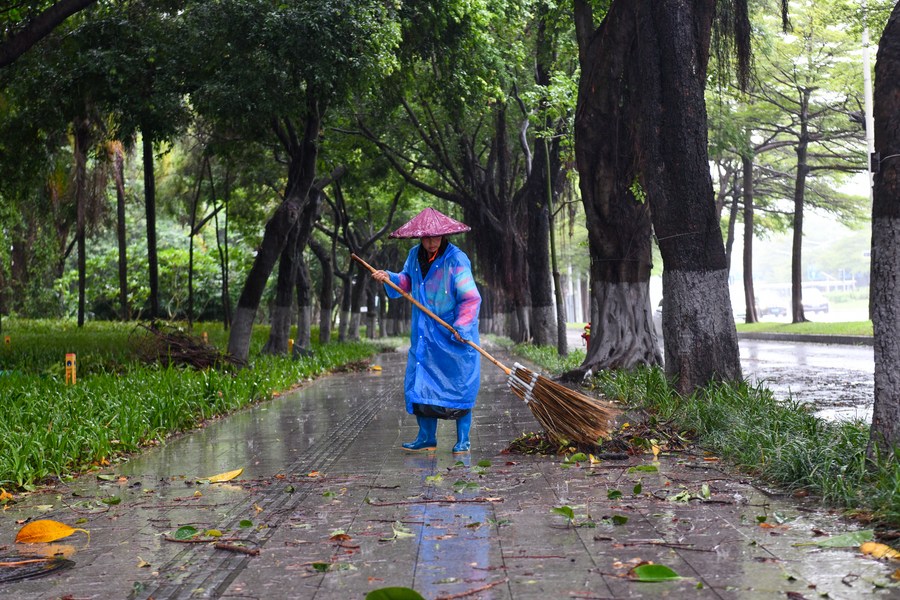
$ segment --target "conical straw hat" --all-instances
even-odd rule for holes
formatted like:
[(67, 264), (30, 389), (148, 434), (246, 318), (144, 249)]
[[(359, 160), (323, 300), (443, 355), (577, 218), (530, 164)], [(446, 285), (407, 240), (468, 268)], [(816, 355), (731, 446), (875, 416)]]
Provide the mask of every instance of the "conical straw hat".
[(390, 238), (416, 238), (441, 236), (470, 231), (471, 227), (449, 217), (430, 207), (422, 211), (408, 222), (390, 234)]

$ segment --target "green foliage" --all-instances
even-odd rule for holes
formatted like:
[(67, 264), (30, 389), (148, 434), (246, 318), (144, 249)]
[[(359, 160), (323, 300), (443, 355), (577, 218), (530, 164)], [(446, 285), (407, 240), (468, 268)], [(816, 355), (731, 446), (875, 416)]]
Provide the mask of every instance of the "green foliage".
[(539, 346), (531, 344), (517, 344), (512, 349), (513, 352), (525, 358), (529, 361), (537, 365), (551, 374), (558, 374), (575, 368), (583, 362), (585, 357), (585, 352), (579, 349), (573, 350), (565, 357), (560, 357), (555, 346)]
[(423, 596), (412, 589), (404, 587), (388, 587), (386, 588), (381, 588), (368, 592), (365, 597), (365, 600), (424, 600)]
[[(370, 356), (377, 349), (366, 342), (314, 346), (312, 355), (299, 360), (270, 356), (257, 356), (251, 368), (233, 372), (210, 370), (200, 371), (171, 367), (148, 366), (134, 361), (128, 336), (133, 335), (130, 325), (88, 323), (82, 330), (67, 322), (48, 321), (30, 322), (13, 319), (4, 321), (4, 335), (10, 335), (11, 345), (0, 347), (0, 398), (0, 432), (5, 450), (0, 456), (0, 485), (25, 487), (44, 479), (84, 469), (93, 462), (112, 459), (161, 440), (175, 432), (190, 429), (215, 416), (229, 413), (253, 403), (270, 399), (274, 391), (290, 388), (297, 381), (322, 374), (333, 367)], [(67, 352), (76, 352), (77, 385), (65, 385), (64, 357)], [(209, 332), (210, 342), (223, 347), (226, 334), (217, 324), (198, 325)], [(262, 327), (254, 333), (253, 351), (257, 352), (268, 334)]]
[(693, 432), (703, 447), (730, 461), (734, 466), (791, 491), (800, 490), (821, 497), (826, 504), (868, 513), (876, 520), (895, 527), (900, 523), (900, 509), (896, 502), (896, 482), (900, 480), (900, 465), (881, 453), (871, 460), (866, 459), (870, 428), (862, 421), (826, 421), (814, 415), (807, 405), (792, 399), (776, 399), (767, 388), (746, 384), (712, 384), (704, 391), (689, 397), (678, 396), (660, 369), (640, 369), (633, 373), (617, 372), (600, 372), (593, 382), (608, 397), (621, 400), (664, 421), (673, 420), (679, 428)]
[(173, 40), (183, 57), (190, 59), (187, 69), (192, 102), (197, 111), (213, 122), (256, 139), (268, 136), (273, 119), (302, 117), (314, 105), (322, 113), (330, 104), (343, 101), (352, 90), (358, 89), (393, 68), (393, 49), (399, 32), (393, 20), (390, 6), (383, 3), (353, 0), (300, 0), (287, 5), (258, 0), (225, 0), (220, 2), (195, 4), (179, 16), (181, 38)]

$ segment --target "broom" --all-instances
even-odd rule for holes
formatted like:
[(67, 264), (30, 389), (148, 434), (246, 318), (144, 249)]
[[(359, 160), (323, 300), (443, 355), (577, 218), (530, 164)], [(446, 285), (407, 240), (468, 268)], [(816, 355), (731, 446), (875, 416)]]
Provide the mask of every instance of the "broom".
[[(587, 445), (597, 445), (600, 439), (608, 437), (614, 425), (614, 417), (620, 412), (612, 406), (566, 387), (526, 368), (517, 362), (511, 370), (474, 342), (462, 338), (454, 327), (446, 322), (394, 283), (388, 280), (387, 284), (416, 306), (507, 374), (507, 384), (514, 394), (528, 405), (533, 415), (549, 435), (558, 441)], [(351, 254), (352, 258), (374, 274), (376, 269), (355, 254)]]

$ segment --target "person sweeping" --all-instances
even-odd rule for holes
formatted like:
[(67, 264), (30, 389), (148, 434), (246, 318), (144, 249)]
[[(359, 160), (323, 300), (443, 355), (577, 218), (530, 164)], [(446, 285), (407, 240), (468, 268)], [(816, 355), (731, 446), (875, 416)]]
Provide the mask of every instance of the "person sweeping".
[(436, 436), (438, 419), (456, 420), (457, 441), (453, 448), (453, 454), (469, 453), (472, 414), (480, 384), (481, 355), (466, 342), (479, 343), (478, 324), (481, 297), (476, 287), (469, 258), (462, 250), (448, 241), (446, 236), (468, 231), (470, 227), (431, 208), (426, 208), (407, 223), (389, 235), (393, 238), (419, 238), (421, 242), (412, 248), (400, 272), (377, 270), (372, 272), (372, 278), (385, 284), (385, 291), (389, 298), (398, 298), (402, 295), (392, 286), (396, 286), (451, 325), (456, 333), (451, 332), (426, 315), (414, 304), (412, 311), (410, 342), (404, 387), (407, 412), (416, 416), (419, 429), (416, 439), (402, 445), (402, 449), (413, 452), (434, 451), (438, 445)]

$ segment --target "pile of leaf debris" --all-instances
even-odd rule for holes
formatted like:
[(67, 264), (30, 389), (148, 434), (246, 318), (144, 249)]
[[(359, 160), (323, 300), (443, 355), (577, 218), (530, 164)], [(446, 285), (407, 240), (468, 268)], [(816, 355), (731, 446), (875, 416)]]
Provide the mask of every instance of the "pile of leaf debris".
[(525, 433), (511, 442), (505, 451), (511, 453), (538, 455), (566, 455), (580, 452), (597, 456), (626, 456), (643, 454), (651, 451), (654, 446), (662, 450), (672, 452), (684, 451), (693, 444), (695, 437), (692, 433), (679, 430), (672, 421), (661, 422), (652, 415), (634, 415), (634, 422), (623, 423), (608, 439), (592, 445), (571, 443), (554, 439), (543, 431)]
[(131, 343), (138, 358), (148, 364), (159, 364), (163, 366), (185, 366), (200, 370), (211, 368), (244, 367), (248, 363), (222, 352), (202, 339), (194, 336), (177, 327), (156, 322), (148, 324), (138, 324), (131, 336)]

